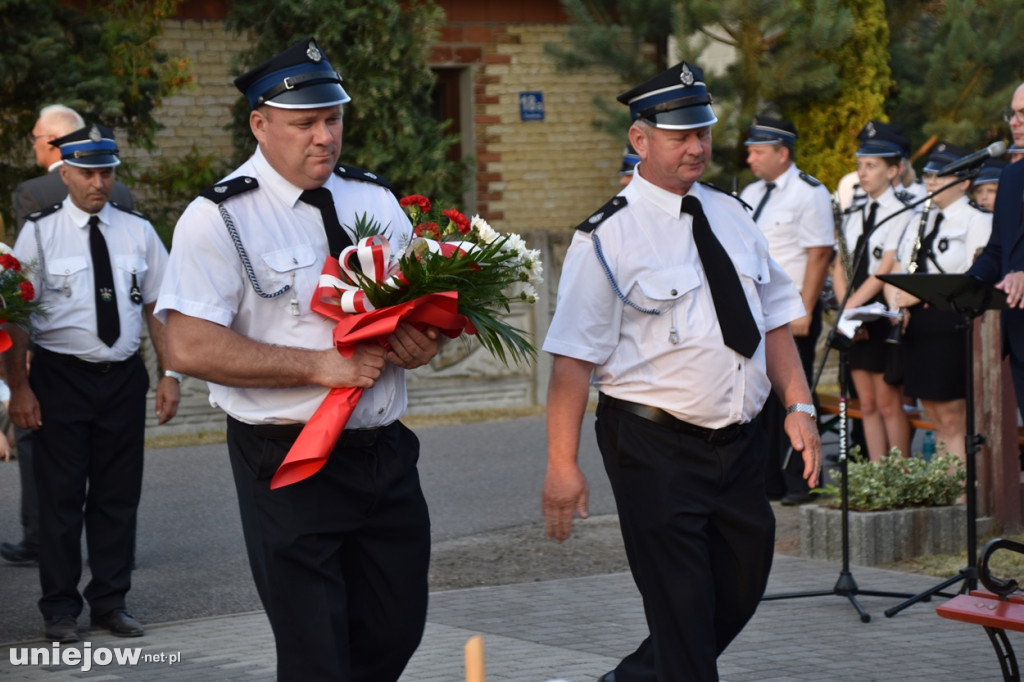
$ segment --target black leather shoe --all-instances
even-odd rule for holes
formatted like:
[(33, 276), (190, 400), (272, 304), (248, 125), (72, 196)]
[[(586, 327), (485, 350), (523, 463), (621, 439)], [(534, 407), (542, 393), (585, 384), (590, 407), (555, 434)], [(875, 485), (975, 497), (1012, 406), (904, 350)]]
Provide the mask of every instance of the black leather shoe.
[(71, 643), (78, 642), (79, 638), (77, 630), (77, 621), (75, 617), (70, 615), (66, 615), (45, 619), (44, 635), (47, 640), (60, 643)]
[(599, 677), (597, 682), (615, 682), (615, 675), (614, 670), (610, 671)]
[(116, 636), (121, 637), (139, 637), (144, 635), (144, 630), (140, 623), (129, 615), (124, 609), (118, 609), (98, 617), (93, 616), (91, 620), (91, 624), (93, 628), (102, 628), (107, 630)]
[(4, 542), (0, 544), (0, 556), (6, 561), (14, 565), (21, 566), (35, 566), (39, 563), (37, 562), (38, 554), (37, 550), (27, 548), (22, 544)]

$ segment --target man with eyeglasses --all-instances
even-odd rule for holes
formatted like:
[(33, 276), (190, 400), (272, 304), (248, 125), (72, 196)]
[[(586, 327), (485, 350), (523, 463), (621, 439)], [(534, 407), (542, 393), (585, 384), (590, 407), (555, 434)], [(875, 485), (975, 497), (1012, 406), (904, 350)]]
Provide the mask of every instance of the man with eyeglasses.
[[(30, 133), (36, 164), (46, 170), (46, 174), (23, 181), (15, 189), (13, 195), (16, 223), (16, 233), (10, 235), (12, 242), (30, 214), (61, 203), (68, 195), (68, 187), (61, 178), (60, 167), (63, 163), (60, 148), (49, 143), (85, 126), (83, 119), (77, 112), (63, 105), (55, 104), (43, 108)], [(0, 556), (8, 563), (19, 566), (35, 566), (37, 562), (39, 536), (38, 499), (33, 471), (33, 463), (31, 431), (15, 426), (21, 494), (20, 518), (22, 526), (22, 538), (20, 542), (0, 542)], [(115, 180), (112, 192), (111, 202), (129, 210), (133, 209), (133, 198), (127, 187)]]
[[(993, 210), (992, 230), (990, 240), (968, 273), (1006, 292), (1009, 309), (1003, 311), (1004, 350), (1010, 357), (1011, 370), (1019, 410), (1024, 409), (1024, 240), (1020, 239), (1024, 231), (1024, 160), (1017, 160), (1002, 171)], [(1013, 140), (1013, 149), (1024, 150), (1024, 83), (1015, 90), (1010, 107), (1004, 113), (1004, 119), (1008, 122)]]
[[(36, 164), (47, 171), (45, 175), (24, 181), (15, 188), (13, 196), (17, 231), (23, 226), (28, 215), (61, 202), (68, 194), (68, 188), (61, 179), (59, 169), (62, 163), (60, 149), (51, 145), (51, 141), (82, 128), (85, 124), (81, 116), (71, 108), (58, 104), (43, 107), (29, 137), (32, 141)], [(126, 186), (115, 180), (111, 201), (129, 210), (134, 208), (132, 195)]]

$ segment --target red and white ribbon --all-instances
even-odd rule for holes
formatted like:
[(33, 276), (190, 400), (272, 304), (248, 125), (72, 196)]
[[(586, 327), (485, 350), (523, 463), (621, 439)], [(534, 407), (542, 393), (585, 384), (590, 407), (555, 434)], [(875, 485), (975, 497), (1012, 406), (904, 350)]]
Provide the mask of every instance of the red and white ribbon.
[(389, 241), (381, 235), (376, 235), (359, 240), (357, 245), (347, 247), (341, 252), (337, 261), (329, 257), (319, 280), (317, 296), (325, 302), (337, 305), (346, 313), (363, 313), (375, 309), (360, 286), (361, 279), (357, 271), (362, 275), (362, 281), (369, 279), (376, 282), (384, 282), (394, 277), (397, 272), (397, 266), (391, 262), (391, 249)]

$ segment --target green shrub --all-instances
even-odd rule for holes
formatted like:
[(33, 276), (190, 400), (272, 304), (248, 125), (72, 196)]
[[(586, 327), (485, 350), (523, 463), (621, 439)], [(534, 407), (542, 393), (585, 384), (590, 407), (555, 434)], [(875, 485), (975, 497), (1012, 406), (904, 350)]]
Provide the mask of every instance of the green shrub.
[[(849, 479), (849, 509), (856, 511), (875, 511), (926, 506), (942, 506), (954, 504), (964, 491), (966, 478), (964, 466), (956, 455), (937, 454), (930, 460), (926, 460), (919, 454), (904, 459), (895, 449), (877, 462), (849, 460), (847, 464), (847, 472)], [(839, 503), (842, 480), (842, 471), (836, 471), (837, 482), (815, 490), (830, 498), (829, 504), (836, 507)]]

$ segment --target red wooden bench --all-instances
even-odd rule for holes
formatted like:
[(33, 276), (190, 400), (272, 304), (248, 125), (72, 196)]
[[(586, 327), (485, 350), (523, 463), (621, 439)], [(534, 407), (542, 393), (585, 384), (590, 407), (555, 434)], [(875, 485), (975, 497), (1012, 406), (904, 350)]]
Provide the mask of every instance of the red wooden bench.
[(1024, 544), (1006, 539), (994, 539), (986, 545), (979, 560), (979, 577), (986, 590), (973, 590), (969, 593), (958, 595), (937, 607), (936, 612), (941, 617), (983, 626), (994, 648), (1006, 682), (1021, 682), (1020, 672), (1014, 651), (1006, 634), (1006, 630), (1024, 632), (1024, 596), (1019, 591), (1019, 584), (1014, 579), (1001, 579), (992, 575), (989, 566), (990, 557), (998, 550), (1005, 549), (1024, 554)]

